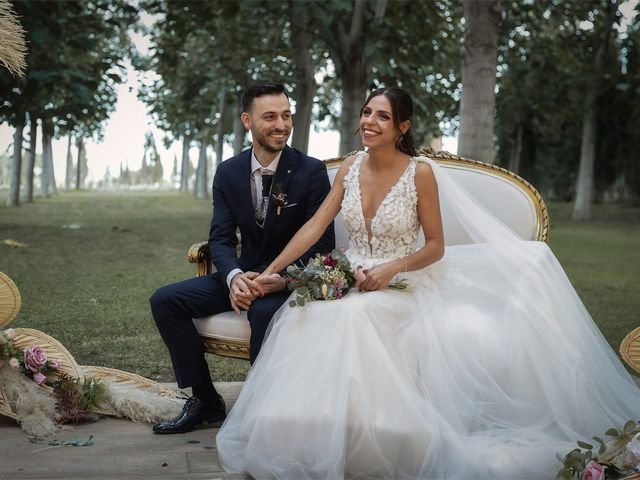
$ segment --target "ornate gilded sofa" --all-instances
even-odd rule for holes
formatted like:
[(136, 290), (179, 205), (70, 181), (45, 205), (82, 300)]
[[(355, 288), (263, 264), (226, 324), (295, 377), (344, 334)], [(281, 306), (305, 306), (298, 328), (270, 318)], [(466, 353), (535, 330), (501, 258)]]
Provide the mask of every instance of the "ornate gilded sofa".
[[(446, 152), (434, 152), (429, 149), (419, 152), (428, 156), (450, 171), (456, 179), (470, 191), (479, 202), (525, 239), (532, 240), (548, 241), (549, 233), (549, 220), (546, 205), (535, 188), (526, 181), (508, 170), (481, 162), (459, 157)], [(204, 342), (206, 352), (224, 356), (248, 359), (250, 329), (245, 312), (239, 316), (231, 311), (203, 318), (193, 320)], [(196, 264), (196, 275), (201, 276), (212, 272), (211, 259), (207, 241), (192, 245), (188, 252), (188, 261)], [(449, 213), (447, 205), (441, 204), (446, 245), (456, 245), (469, 243), (469, 239)], [(348, 245), (346, 229), (341, 214), (335, 219), (336, 245)], [(338, 168), (345, 157), (325, 160), (331, 182), (333, 180)], [(423, 243), (424, 239), (421, 235), (418, 241)]]

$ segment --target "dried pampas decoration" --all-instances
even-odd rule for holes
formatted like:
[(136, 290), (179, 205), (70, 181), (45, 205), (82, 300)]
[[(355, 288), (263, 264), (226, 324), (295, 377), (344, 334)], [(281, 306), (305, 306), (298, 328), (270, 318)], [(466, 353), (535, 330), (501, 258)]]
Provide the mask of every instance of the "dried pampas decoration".
[[(144, 385), (122, 381), (122, 375), (137, 377), (136, 375), (112, 369), (101, 368), (101, 381), (105, 388), (105, 396), (96, 413), (124, 418), (140, 422), (154, 422), (176, 416), (180, 411), (184, 403), (175, 391), (166, 389), (171, 395), (164, 395), (164, 387), (158, 384), (158, 388), (148, 388)], [(21, 372), (6, 364), (0, 367), (0, 389), (12, 407), (13, 413), (23, 430), (31, 437), (42, 439), (58, 431), (60, 418), (55, 399), (49, 387), (40, 387)], [(86, 378), (98, 378), (92, 371)], [(88, 367), (93, 370), (99, 367)]]
[(0, 0), (0, 64), (9, 70), (15, 76), (24, 77), (26, 66), (25, 58), (27, 51), (25, 40), (25, 33), (16, 16), (8, 0)]

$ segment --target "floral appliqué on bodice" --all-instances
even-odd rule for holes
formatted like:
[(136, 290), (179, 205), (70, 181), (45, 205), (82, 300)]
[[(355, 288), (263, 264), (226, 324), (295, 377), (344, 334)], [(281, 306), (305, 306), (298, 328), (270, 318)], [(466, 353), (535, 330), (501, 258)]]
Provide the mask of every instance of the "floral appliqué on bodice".
[(415, 187), (415, 179), (416, 160), (411, 158), (410, 163), (397, 182), (385, 196), (370, 223), (371, 237), (369, 233), (363, 212), (360, 185), (360, 168), (365, 152), (358, 152), (344, 179), (344, 185), (345, 191), (342, 203), (342, 212), (346, 227), (349, 233), (351, 248), (356, 255), (365, 258), (390, 259), (408, 255), (415, 251), (418, 232), (420, 225), (417, 212), (417, 193)]

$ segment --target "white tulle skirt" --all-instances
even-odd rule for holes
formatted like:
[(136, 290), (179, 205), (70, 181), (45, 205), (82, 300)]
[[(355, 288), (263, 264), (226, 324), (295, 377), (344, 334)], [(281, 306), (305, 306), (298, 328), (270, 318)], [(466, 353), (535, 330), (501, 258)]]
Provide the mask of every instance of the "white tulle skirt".
[[(411, 291), (387, 290), (365, 293), (352, 290), (343, 300), (313, 302), (301, 308), (282, 307), (274, 319), (270, 333), (236, 403), (217, 437), (218, 454), (226, 471), (247, 473), (255, 478), (302, 479), (375, 478), (397, 479), (552, 478), (561, 465), (555, 457), (574, 449), (576, 440), (588, 440), (613, 426), (619, 427), (640, 414), (640, 392), (589, 316), (546, 243), (522, 242), (527, 272), (513, 272), (515, 279), (494, 263), (495, 258), (481, 244), (447, 248), (445, 259), (422, 271), (406, 274)], [(353, 262), (375, 264), (382, 259), (351, 258)]]

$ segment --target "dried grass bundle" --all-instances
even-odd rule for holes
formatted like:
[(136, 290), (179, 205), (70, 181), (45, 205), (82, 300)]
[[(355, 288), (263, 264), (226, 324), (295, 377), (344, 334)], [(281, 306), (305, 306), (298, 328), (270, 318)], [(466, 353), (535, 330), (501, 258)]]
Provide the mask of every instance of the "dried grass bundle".
[(27, 65), (25, 61), (27, 50), (25, 39), (25, 33), (19, 21), (8, 0), (0, 0), (0, 64), (9, 70), (13, 75), (23, 77)]

